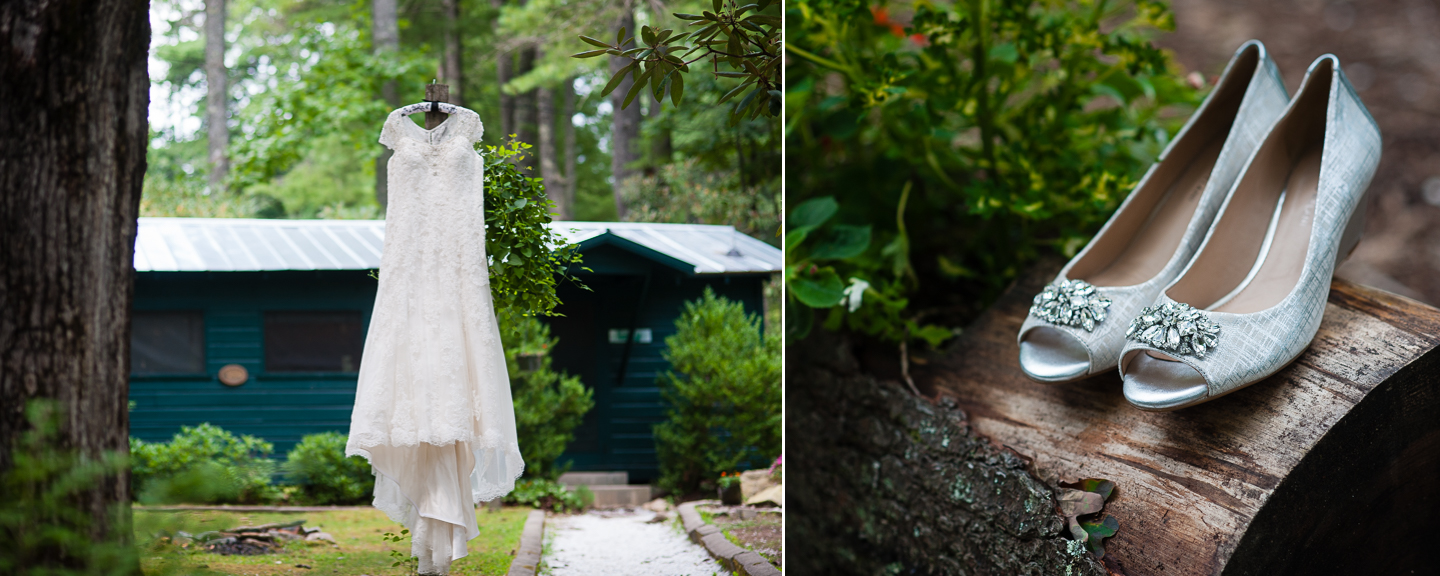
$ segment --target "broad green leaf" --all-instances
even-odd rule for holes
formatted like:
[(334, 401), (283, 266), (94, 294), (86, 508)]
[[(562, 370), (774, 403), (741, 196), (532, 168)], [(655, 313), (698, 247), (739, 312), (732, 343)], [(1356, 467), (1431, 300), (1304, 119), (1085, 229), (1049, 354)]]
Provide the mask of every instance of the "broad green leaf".
[(684, 92), (684, 78), (683, 74), (676, 73), (672, 73), (673, 78), (670, 80), (669, 92), (672, 104), (678, 107), (681, 103)]
[(629, 91), (624, 98), (621, 108), (622, 110), (628, 107), (634, 99), (647, 84), (647, 82), (654, 69), (647, 69), (637, 78)]
[(704, 18), (698, 15), (682, 13), (674, 13), (673, 15), (677, 18), (683, 20), (692, 21), (697, 20), (701, 20)]
[(611, 50), (594, 50), (592, 51), (588, 51), (574, 54), (570, 57), (574, 58), (590, 58), (599, 56), (607, 54)]
[(638, 64), (638, 62), (632, 62), (622, 68), (614, 75), (601, 92), (601, 97), (608, 96), (613, 90), (619, 86), (627, 74), (631, 72)]
[(1099, 522), (1090, 522), (1080, 523), (1081, 528), (1087, 533), (1086, 545), (1090, 552), (1098, 558), (1105, 557), (1104, 539), (1114, 536), (1119, 530), (1118, 520), (1113, 516), (1107, 515)]
[(829, 308), (838, 304), (844, 295), (844, 285), (833, 269), (824, 268), (811, 271), (802, 271), (793, 278), (789, 279), (787, 284), (792, 294), (803, 303), (814, 308)]
[(868, 248), (871, 242), (871, 226), (836, 225), (832, 229), (828, 238), (819, 245), (811, 252), (810, 257), (817, 260), (834, 259), (846, 259), (860, 255)]
[(579, 37), (585, 42), (597, 47), (609, 49), (609, 48), (613, 47), (597, 39), (592, 38), (588, 36), (582, 35)]
[(626, 28), (622, 26), (617, 32), (616, 45), (618, 47), (623, 47), (626, 33)]
[(830, 219), (838, 210), (838, 204), (832, 195), (808, 200), (793, 208), (786, 220), (787, 224), (795, 228), (808, 227), (817, 227)]
[(753, 80), (745, 82), (728, 92), (717, 101), (717, 104), (722, 104), (729, 100), (743, 91), (751, 84)]
[(650, 26), (642, 26), (642, 38), (645, 44), (653, 46), (657, 43), (656, 36)]
[(811, 226), (803, 226), (785, 232), (785, 250), (787, 254), (795, 250), (807, 238), (809, 233), (815, 228)]

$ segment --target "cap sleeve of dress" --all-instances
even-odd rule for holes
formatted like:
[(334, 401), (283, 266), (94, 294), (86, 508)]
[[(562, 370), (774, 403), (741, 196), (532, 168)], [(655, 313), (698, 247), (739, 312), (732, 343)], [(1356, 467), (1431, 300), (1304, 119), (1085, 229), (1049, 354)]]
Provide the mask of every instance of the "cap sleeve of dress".
[(472, 111), (471, 114), (472, 118), (471, 119), (470, 134), (468, 134), (469, 140), (472, 144), (478, 142), (482, 139), (484, 131), (483, 123), (478, 115)]
[(389, 114), (383, 125), (379, 139), (379, 143), (393, 150), (398, 142), (400, 136), (399, 131), (399, 126), (396, 126), (397, 110)]

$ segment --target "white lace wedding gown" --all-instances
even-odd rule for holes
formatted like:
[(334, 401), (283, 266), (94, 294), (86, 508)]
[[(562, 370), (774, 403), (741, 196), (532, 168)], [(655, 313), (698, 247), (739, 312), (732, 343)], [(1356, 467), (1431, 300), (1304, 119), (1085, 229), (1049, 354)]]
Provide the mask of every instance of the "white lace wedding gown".
[(364, 349), (346, 453), (369, 459), (376, 477), (374, 505), (411, 530), (412, 548), (422, 574), (446, 574), (452, 561), (467, 555), (466, 542), (478, 535), (474, 504), (507, 495), (525, 466), (518, 448), (508, 376), (492, 302), (485, 248), (483, 204), (483, 160), (472, 148), (484, 131), (476, 113), (462, 109), (433, 130), (424, 130), (397, 110), (385, 122), (379, 142), (395, 151), (388, 165), (389, 199), (377, 297)]

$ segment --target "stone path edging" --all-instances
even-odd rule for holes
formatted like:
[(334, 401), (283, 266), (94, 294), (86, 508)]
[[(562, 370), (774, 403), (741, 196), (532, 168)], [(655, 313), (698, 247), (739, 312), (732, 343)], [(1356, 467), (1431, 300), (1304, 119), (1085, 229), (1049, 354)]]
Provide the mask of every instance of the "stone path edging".
[(509, 568), (506, 576), (534, 576), (540, 562), (543, 545), (543, 533), (545, 521), (545, 512), (537, 509), (530, 512), (523, 529), (516, 555)]
[(705, 523), (701, 515), (695, 508), (696, 502), (678, 505), (678, 510), (684, 530), (691, 540), (705, 547), (708, 553), (727, 568), (742, 576), (780, 576), (782, 573), (760, 554), (740, 547), (729, 541), (716, 525)]

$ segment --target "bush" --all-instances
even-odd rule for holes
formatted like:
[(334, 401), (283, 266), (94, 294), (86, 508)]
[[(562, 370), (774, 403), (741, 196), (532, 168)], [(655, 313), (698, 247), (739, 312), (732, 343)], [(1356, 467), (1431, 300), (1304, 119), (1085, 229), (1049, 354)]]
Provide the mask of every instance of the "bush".
[(660, 487), (682, 495), (702, 488), (702, 483), (731, 470), (765, 467), (781, 452), (781, 353), (779, 336), (763, 332), (759, 315), (747, 315), (740, 303), (717, 297), (708, 287), (701, 299), (687, 303), (676, 324), (678, 333), (666, 339), (665, 357), (674, 369), (660, 378), (661, 391), (668, 403), (667, 420), (653, 428), (661, 471)]
[(797, 0), (788, 4), (787, 147), (789, 217), (786, 253), (791, 337), (803, 337), (815, 320), (894, 341), (921, 338), (937, 344), (994, 299), (1027, 265), (1045, 253), (1074, 255), (1109, 216), (1198, 101), (1201, 93), (1184, 82), (1170, 55), (1150, 43), (1150, 35), (1174, 26), (1166, 6), (1156, 1), (914, 3), (913, 13), (890, 13), (886, 7), (853, 0)]
[(693, 158), (663, 166), (656, 175), (632, 177), (622, 184), (622, 194), (627, 204), (626, 221), (708, 224), (732, 224), (738, 231), (768, 242), (778, 242), (780, 189), (777, 181), (768, 181), (760, 185), (742, 186), (737, 172), (706, 172), (697, 160)]
[(535, 507), (535, 508), (552, 510), (556, 512), (581, 511), (593, 504), (594, 495), (587, 487), (581, 486), (572, 491), (554, 480), (546, 479), (527, 478), (517, 481), (514, 490), (504, 497), (504, 502)]
[[(520, 449), (526, 464), (526, 477), (554, 480), (569, 467), (556, 462), (574, 437), (574, 431), (594, 405), (593, 391), (585, 387), (578, 377), (552, 370), (549, 353), (560, 342), (551, 336), (549, 327), (533, 317), (507, 312), (500, 315), (500, 324), (508, 371), (511, 377), (511, 390)], [(521, 369), (521, 356), (539, 359), (533, 370)]]
[(336, 504), (363, 504), (369, 501), (373, 493), (375, 477), (368, 461), (358, 456), (345, 457), (346, 435), (336, 432), (327, 432), (305, 436), (290, 452), (282, 468), (289, 482), (298, 487), (297, 497), (300, 502), (319, 505)]
[(269, 483), (276, 468), (275, 462), (267, 457), (273, 450), (273, 444), (247, 434), (238, 437), (218, 427), (207, 423), (194, 427), (183, 427), (169, 443), (150, 443), (132, 437), (130, 441), (132, 482), (132, 497), (143, 503), (219, 503), (255, 503), (273, 501), (278, 497), (278, 490)]

